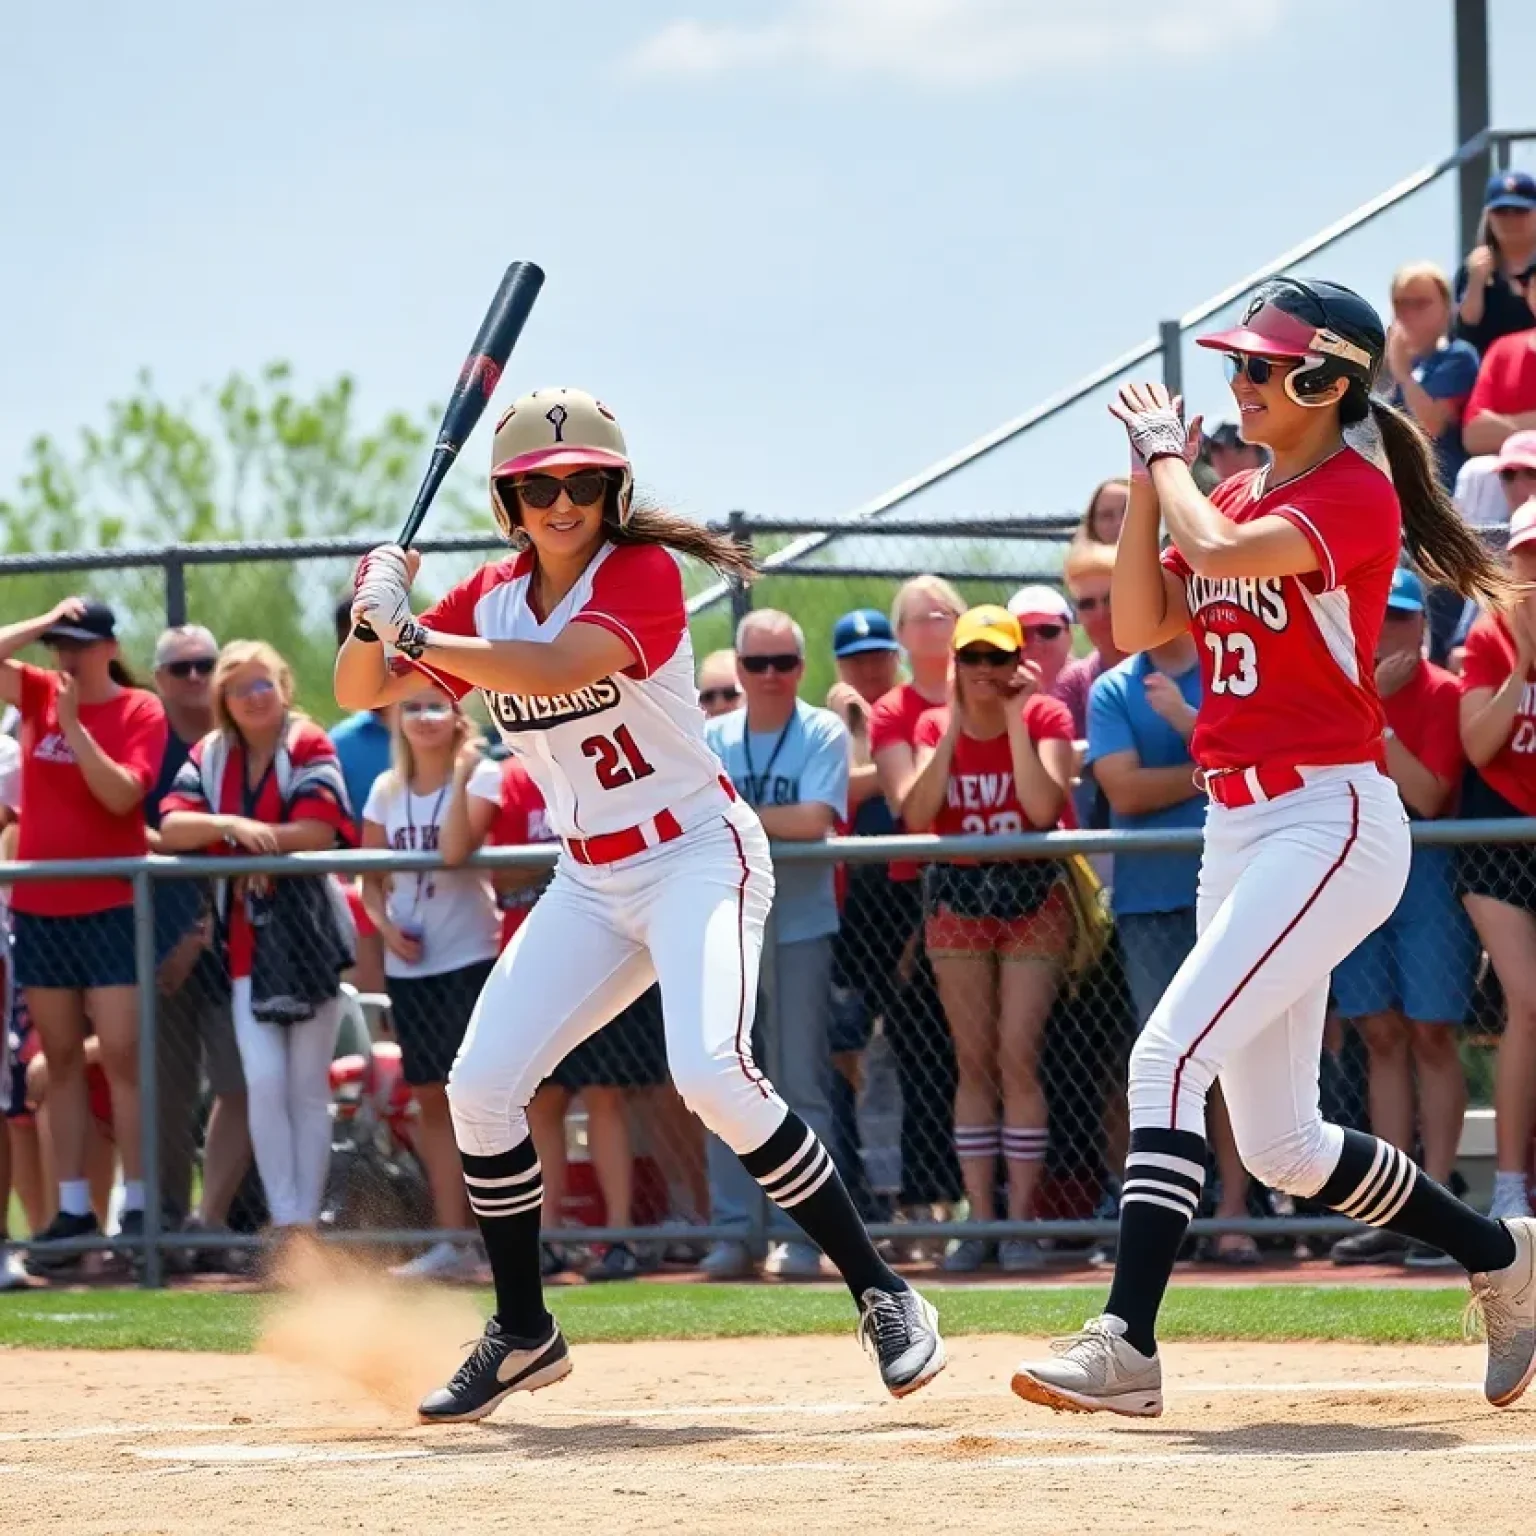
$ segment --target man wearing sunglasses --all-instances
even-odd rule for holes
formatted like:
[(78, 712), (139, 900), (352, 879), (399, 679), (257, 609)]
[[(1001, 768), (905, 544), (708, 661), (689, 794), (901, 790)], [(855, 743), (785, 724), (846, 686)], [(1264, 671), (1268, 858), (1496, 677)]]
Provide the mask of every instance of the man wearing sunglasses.
[[(736, 638), (738, 676), (746, 707), (710, 720), (705, 738), (721, 760), (738, 794), (755, 810), (768, 836), (775, 841), (819, 841), (831, 835), (848, 808), (848, 732), (834, 713), (803, 703), (796, 694), (804, 675), (804, 634), (786, 613), (761, 608), (742, 619)], [(776, 1007), (759, 1016), (777, 1023), (779, 1039), (765, 1039), (761, 1055), (781, 1096), (826, 1145), (831, 1143), (829, 1030), (833, 941), (839, 927), (832, 865), (777, 864), (775, 874), (776, 893), (772, 910), (776, 950), (763, 956), (764, 986), (774, 988)], [(742, 1239), (715, 1244), (701, 1266), (711, 1278), (735, 1278), (751, 1273), (754, 1260), (745, 1237), (759, 1198), (758, 1186), (723, 1142), (709, 1138), (708, 1161), (713, 1224), (741, 1228)], [(821, 1251), (800, 1235), (772, 1247), (764, 1270), (783, 1279), (815, 1279), (821, 1274)]]
[[(156, 885), (156, 921), (166, 933), (183, 936), (161, 966), (158, 1035), (158, 1139), (163, 1204), (171, 1221), (211, 1229), (225, 1227), (231, 1204), (251, 1160), (245, 1081), (236, 1044), (226, 982), (207, 942), (209, 905), (205, 889), (197, 882), (167, 881)], [(165, 709), (170, 730), (157, 784), (144, 803), (151, 829), (159, 828), (159, 808), (195, 743), (215, 728), (211, 679), (218, 656), (218, 642), (206, 627), (191, 624), (170, 627), (159, 636), (154, 653), (154, 682)], [(195, 1214), (190, 1209), (199, 1089), (204, 1072), (214, 1099), (204, 1140), (202, 1197)], [(222, 1256), (212, 1249), (187, 1254), (188, 1266), (218, 1269)]]

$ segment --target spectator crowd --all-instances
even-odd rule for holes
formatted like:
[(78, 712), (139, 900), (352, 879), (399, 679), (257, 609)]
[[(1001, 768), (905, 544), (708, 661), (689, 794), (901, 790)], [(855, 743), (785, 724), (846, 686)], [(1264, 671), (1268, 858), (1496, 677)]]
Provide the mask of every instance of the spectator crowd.
[[(441, 855), (441, 869), (365, 877), (354, 890), (322, 875), (156, 881), (154, 977), (142, 974), (129, 883), (113, 880), (18, 880), (0, 931), (9, 1001), (0, 1095), (0, 1288), (29, 1282), (2, 1243), (12, 1190), (34, 1235), (25, 1273), (71, 1276), (84, 1260), (58, 1241), (144, 1227), (138, 1036), (141, 986), (157, 991), (156, 1150), (164, 1224), (210, 1235), (266, 1224), (280, 1240), (320, 1222), (332, 1157), (332, 1065), (353, 988), (377, 999), (413, 1103), (410, 1138), (441, 1238), (397, 1269), (406, 1278), (468, 1278), (478, 1274), (444, 1084), (494, 959), (540, 896), (542, 871), (465, 868), (476, 849), (550, 841), (537, 788), (447, 693), (430, 690), (323, 730), (295, 708), (290, 666), (270, 645), (183, 625), (160, 636), (147, 689), (123, 666), (110, 608), (75, 598), (0, 631), (0, 697), (14, 717), (0, 741), (0, 852), (23, 861), (202, 852), (275, 855), (348, 846)], [(1127, 1142), (1124, 1071), (1135, 1036), (1194, 943), (1198, 856), (1184, 852), (1020, 860), (948, 856), (927, 862), (780, 862), (757, 1050), (786, 1101), (830, 1146), (866, 1216), (987, 1220), (1113, 1213)], [(708, 738), (732, 783), (780, 845), (904, 831), (985, 838), (1079, 826), (1158, 831), (1200, 828), (1206, 804), (1188, 751), (1202, 684), (1189, 635), (1129, 658), (1113, 645), (1110, 578), (1129, 485), (1112, 478), (1094, 487), (1056, 586), (1026, 585), (1001, 605), (971, 603), (936, 574), (906, 580), (889, 610), (845, 613), (829, 637), (837, 680), (822, 701), (806, 698), (807, 639), (793, 615), (759, 607), (696, 670)], [(1398, 911), (1335, 972), (1327, 1082), (1363, 1089), (1352, 1115), (1450, 1182), (1469, 1098), (1461, 1044), (1470, 1032), (1496, 1038), (1494, 1215), (1526, 1215), (1536, 1114), (1536, 870), (1528, 844), (1419, 846)], [(1536, 585), (1536, 177), (1508, 170), (1489, 182), (1481, 239), (1451, 277), (1424, 261), (1396, 272), (1382, 387), (1433, 439), (1441, 479), (1472, 526), (1505, 529), (1512, 574)], [(757, 1187), (686, 1111), (667, 1080), (659, 1000), (653, 988), (558, 1067), (529, 1110), (552, 1213), (587, 1213), (606, 1226), (656, 1225), (712, 1278), (815, 1278), (822, 1255), (796, 1228), (762, 1234)], [(1402, 568), (1393, 583), (1375, 673), (1387, 720), (1385, 763), (1414, 821), (1536, 816), (1536, 597), (1505, 613), (1478, 613)], [(1243, 1171), (1218, 1093), (1210, 1099), (1208, 1211), (1234, 1217), (1275, 1208)], [(1048, 1257), (1037, 1241), (975, 1236), (935, 1254), (920, 1241), (896, 1246), (956, 1272), (1036, 1270)], [(589, 1279), (628, 1278), (661, 1253), (616, 1242), (587, 1257), (546, 1245), (546, 1274), (584, 1263)], [(1264, 470), (1264, 454), (1222, 424), (1201, 445), (1205, 483)], [(1334, 1245), (1336, 1262), (1443, 1262), (1373, 1228)], [(1211, 1263), (1255, 1262), (1256, 1239), (1229, 1233), (1200, 1250)], [(893, 1158), (864, 1145), (883, 1103)], [(207, 1268), (230, 1264), (215, 1242), (182, 1262)], [(704, 1250), (687, 1239), (705, 1221), (725, 1235)], [(16, 659), (34, 643), (52, 652), (49, 670)], [(578, 1103), (587, 1157), (572, 1161)]]

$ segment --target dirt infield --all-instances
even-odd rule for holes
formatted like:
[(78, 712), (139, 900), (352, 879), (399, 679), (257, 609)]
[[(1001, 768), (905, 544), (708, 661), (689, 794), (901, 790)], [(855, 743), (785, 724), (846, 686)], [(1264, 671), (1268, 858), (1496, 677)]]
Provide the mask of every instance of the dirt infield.
[(571, 1379), (538, 1397), (513, 1399), (489, 1425), (428, 1430), (336, 1379), (264, 1356), (0, 1352), (0, 1479), (6, 1532), (110, 1533), (432, 1531), (780, 1533), (1122, 1531), (1296, 1536), (1295, 1532), (1530, 1532), (1536, 1407), (1494, 1412), (1479, 1393), (1480, 1349), (1181, 1344), (1165, 1351), (1172, 1389), (1161, 1421), (1054, 1417), (1012, 1399), (1006, 1384), (1020, 1341), (972, 1337), (953, 1342), (950, 1369), (926, 1391), (898, 1405), (878, 1393), (871, 1369), (850, 1338), (584, 1346)]

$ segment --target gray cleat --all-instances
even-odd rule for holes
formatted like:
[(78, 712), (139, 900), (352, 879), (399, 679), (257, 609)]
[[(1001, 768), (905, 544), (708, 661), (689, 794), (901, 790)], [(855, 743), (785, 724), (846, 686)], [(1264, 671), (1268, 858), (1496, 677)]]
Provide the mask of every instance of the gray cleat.
[(1469, 1322), (1480, 1317), (1487, 1340), (1488, 1354), (1484, 1393), (1491, 1404), (1500, 1407), (1511, 1405), (1524, 1393), (1536, 1374), (1536, 1218), (1522, 1217), (1503, 1222), (1515, 1243), (1516, 1259), (1502, 1270), (1470, 1275), (1472, 1294), (1468, 1307)]
[(913, 1288), (895, 1294), (870, 1288), (864, 1292), (860, 1305), (859, 1337), (867, 1352), (877, 1360), (883, 1381), (892, 1396), (901, 1398), (919, 1389), (944, 1369), (946, 1356), (935, 1309)]

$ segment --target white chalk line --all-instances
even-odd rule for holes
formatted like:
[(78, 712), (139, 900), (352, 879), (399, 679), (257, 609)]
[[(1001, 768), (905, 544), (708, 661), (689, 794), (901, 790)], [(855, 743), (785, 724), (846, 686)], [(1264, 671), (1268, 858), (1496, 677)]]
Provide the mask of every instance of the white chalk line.
[(425, 1447), (402, 1447), (380, 1450), (345, 1450), (313, 1445), (286, 1445), (266, 1446), (232, 1443), (228, 1444), (184, 1447), (131, 1448), (129, 1453), (139, 1460), (173, 1462), (181, 1464), (202, 1463), (223, 1464), (377, 1462), (437, 1457), (441, 1453)]
[(252, 1427), (265, 1432), (311, 1431), (317, 1427), (314, 1421), (276, 1422), (250, 1426), (233, 1424), (226, 1420), (220, 1423), (113, 1423), (46, 1430), (12, 1431), (0, 1432), (0, 1443), (55, 1443), (148, 1434), (192, 1434), (228, 1432), (232, 1429)]

